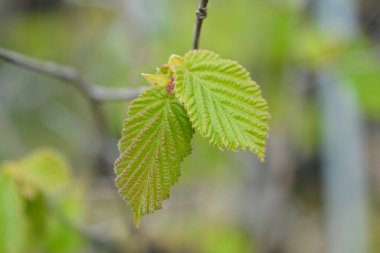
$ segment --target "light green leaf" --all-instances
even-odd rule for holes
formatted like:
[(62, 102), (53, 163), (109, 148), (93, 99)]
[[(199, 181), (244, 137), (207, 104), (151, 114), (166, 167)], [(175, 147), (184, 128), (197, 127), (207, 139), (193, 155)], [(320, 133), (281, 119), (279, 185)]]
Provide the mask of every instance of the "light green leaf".
[(69, 180), (69, 167), (68, 163), (64, 157), (57, 152), (50, 149), (41, 149), (22, 159), (19, 164), (19, 170), (16, 176), (26, 184), (30, 184), (32, 185), (44, 193), (53, 193), (61, 189), (68, 184)]
[(16, 185), (11, 175), (5, 173), (5, 169), (0, 172), (0, 242), (0, 252), (5, 253), (17, 253), (21, 252), (25, 244), (27, 229), (24, 210), (22, 198), (19, 193)]
[(183, 57), (176, 55), (171, 55), (168, 62), (169, 66), (173, 67), (182, 66), (184, 62), (183, 61)]
[(261, 92), (259, 87), (251, 78), (249, 74), (244, 68), (234, 61), (222, 59), (216, 54), (212, 52), (204, 50), (193, 50), (188, 53), (182, 58), (175, 56), (170, 59), (171, 66), (175, 76), (175, 95), (185, 107), (193, 127), (201, 133), (201, 135), (209, 139), (210, 143), (222, 149), (235, 150), (240, 149), (253, 151), (263, 161), (265, 157), (265, 145), (268, 132), (268, 125), (269, 115), (266, 101), (262, 97)]
[(143, 93), (135, 100), (130, 105), (127, 119), (124, 123), (124, 127), (122, 133), (122, 137), (119, 143), (120, 155), (115, 164), (115, 171), (117, 175), (116, 182), (120, 195), (128, 201), (133, 210), (135, 223), (138, 227), (143, 216), (162, 208), (162, 204), (163, 200), (168, 199), (170, 194), (170, 186), (177, 182), (181, 173), (180, 164), (184, 158), (191, 153), (191, 147), (190, 142), (192, 137), (193, 131), (185, 110), (176, 98), (173, 93), (168, 93), (164, 88), (151, 88)]
[(142, 75), (149, 83), (154, 85), (158, 87), (162, 87), (164, 88), (170, 85), (170, 78), (168, 75), (164, 74), (145, 74), (143, 73)]

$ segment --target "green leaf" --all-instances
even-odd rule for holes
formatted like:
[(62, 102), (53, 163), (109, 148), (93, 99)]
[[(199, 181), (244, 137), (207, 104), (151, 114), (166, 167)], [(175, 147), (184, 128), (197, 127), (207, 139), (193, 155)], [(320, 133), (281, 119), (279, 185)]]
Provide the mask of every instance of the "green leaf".
[(32, 199), (24, 199), (24, 209), (28, 220), (30, 225), (29, 227), (28, 240), (28, 250), (31, 252), (36, 252), (44, 246), (46, 242), (47, 230), (47, 219), (49, 216), (47, 202), (45, 196), (40, 192)]
[(19, 193), (16, 185), (11, 175), (7, 174), (4, 169), (0, 173), (0, 236), (0, 252), (5, 253), (19, 253), (24, 248), (25, 244), (27, 229), (24, 210), (22, 197)]
[(63, 253), (84, 252), (83, 248), (84, 248), (87, 242), (86, 241), (82, 231), (76, 229), (81, 226), (85, 217), (84, 208), (84, 198), (81, 186), (78, 187), (70, 188), (70, 191), (60, 197), (56, 202), (54, 206), (54, 212), (59, 215), (51, 215), (46, 217), (47, 233), (45, 237), (46, 247), (46, 252)]
[(16, 176), (18, 178), (25, 184), (30, 184), (40, 191), (44, 193), (53, 193), (58, 191), (68, 184), (69, 180), (69, 166), (67, 161), (62, 155), (55, 151), (48, 149), (41, 149), (22, 159), (19, 164), (19, 169)]
[(191, 153), (191, 147), (190, 142), (192, 137), (193, 131), (185, 110), (176, 98), (173, 93), (168, 93), (165, 89), (156, 87), (148, 90), (143, 93), (130, 104), (127, 121), (125, 121), (121, 139), (119, 143), (120, 155), (115, 164), (115, 171), (117, 175), (116, 182), (120, 195), (128, 201), (134, 212), (134, 221), (138, 227), (143, 216), (162, 208), (162, 204), (163, 200), (168, 199), (170, 194), (170, 186), (177, 182), (181, 173), (180, 164), (184, 158)]
[(212, 52), (204, 50), (193, 50), (188, 53), (182, 58), (175, 56), (170, 58), (170, 63), (175, 76), (175, 95), (185, 107), (193, 127), (209, 140), (214, 145), (222, 149), (235, 150), (240, 149), (253, 151), (263, 161), (265, 157), (265, 145), (268, 132), (268, 121), (270, 117), (268, 110), (266, 101), (262, 98), (260, 88), (251, 78), (249, 74), (244, 68), (234, 61), (222, 59), (216, 54)]
[(173, 67), (182, 66), (184, 62), (183, 63), (183, 58), (181, 56), (175, 55), (171, 55), (168, 62), (169, 66)]

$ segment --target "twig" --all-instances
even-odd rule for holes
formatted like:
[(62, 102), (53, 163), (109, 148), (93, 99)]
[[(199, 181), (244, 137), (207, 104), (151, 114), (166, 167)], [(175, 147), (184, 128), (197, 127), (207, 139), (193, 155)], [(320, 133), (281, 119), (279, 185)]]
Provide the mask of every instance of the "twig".
[(203, 20), (207, 17), (207, 5), (209, 0), (201, 0), (196, 13), (196, 21), (194, 37), (193, 42), (193, 49), (198, 49), (199, 47), (199, 43), (200, 35), (202, 27)]
[(31, 58), (10, 50), (0, 48), (0, 58), (7, 62), (33, 71), (49, 75), (72, 84), (89, 99), (95, 102), (122, 100), (130, 100), (138, 96), (142, 89), (131, 89), (119, 88), (115, 89), (105, 88), (89, 81), (83, 78), (75, 68), (58, 64), (53, 62), (46, 62)]

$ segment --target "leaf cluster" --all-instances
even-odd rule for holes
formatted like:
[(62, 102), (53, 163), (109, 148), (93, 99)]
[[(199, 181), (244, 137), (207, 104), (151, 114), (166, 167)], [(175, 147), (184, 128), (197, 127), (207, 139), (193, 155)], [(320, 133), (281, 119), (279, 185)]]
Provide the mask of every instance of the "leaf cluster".
[(177, 182), (181, 173), (180, 165), (184, 158), (191, 153), (191, 141), (194, 130), (201, 134), (214, 146), (222, 150), (247, 150), (255, 153), (262, 162), (265, 157), (265, 145), (268, 132), (268, 125), (269, 115), (266, 101), (262, 97), (260, 87), (252, 80), (249, 73), (235, 61), (227, 60), (210, 51), (204, 50), (192, 50), (182, 57), (175, 55), (171, 56), (168, 63), (157, 69), (156, 74), (143, 74), (146, 80), (154, 86), (143, 93), (131, 103), (122, 131), (122, 136), (119, 142), (120, 155), (115, 164), (116, 182), (120, 195), (128, 201), (133, 210), (135, 223), (138, 227), (143, 216), (162, 208), (162, 202), (170, 197), (170, 186)]

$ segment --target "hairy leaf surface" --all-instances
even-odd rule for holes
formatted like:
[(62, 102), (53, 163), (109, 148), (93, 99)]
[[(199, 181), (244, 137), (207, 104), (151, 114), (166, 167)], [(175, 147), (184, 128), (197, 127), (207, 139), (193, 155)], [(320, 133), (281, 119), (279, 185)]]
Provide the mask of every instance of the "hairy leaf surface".
[(115, 164), (115, 171), (117, 175), (116, 182), (121, 196), (128, 201), (134, 212), (134, 220), (137, 226), (138, 226), (143, 216), (162, 208), (162, 204), (163, 200), (168, 199), (170, 194), (170, 186), (177, 182), (181, 173), (180, 164), (185, 157), (191, 153), (191, 147), (190, 142), (192, 137), (193, 131), (189, 120), (186, 111), (172, 93), (168, 93), (164, 88), (156, 87), (148, 90), (143, 93), (135, 100), (130, 105), (127, 119), (124, 123), (121, 140), (119, 142), (120, 156)]
[(226, 148), (227, 150), (247, 149), (257, 154), (262, 161), (265, 157), (265, 148), (266, 138), (268, 134), (268, 124), (269, 115), (266, 101), (262, 97), (259, 86), (252, 80), (248, 72), (236, 62), (220, 58), (217, 54), (204, 50), (193, 50), (188, 53), (182, 58), (174, 55), (169, 61), (175, 76), (175, 95), (185, 107), (193, 127), (205, 137), (209, 139), (210, 143), (222, 149)]

